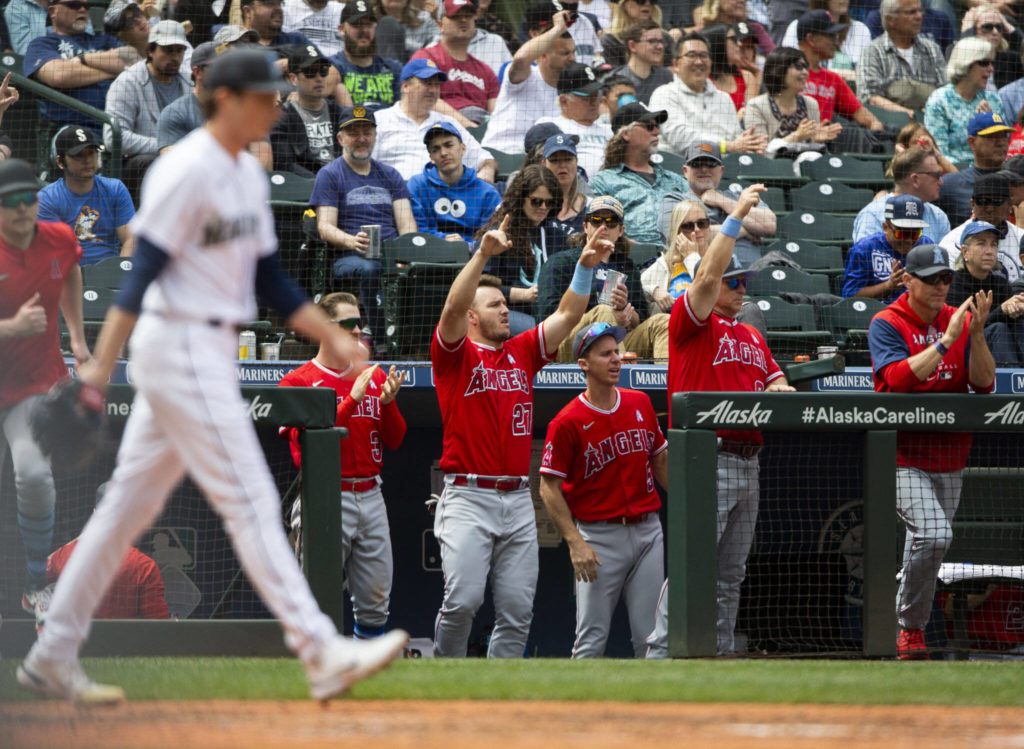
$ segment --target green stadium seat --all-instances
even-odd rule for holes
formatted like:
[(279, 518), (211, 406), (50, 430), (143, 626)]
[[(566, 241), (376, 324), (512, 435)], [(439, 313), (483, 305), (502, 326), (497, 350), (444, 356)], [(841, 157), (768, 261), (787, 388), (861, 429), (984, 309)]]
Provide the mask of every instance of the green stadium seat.
[(498, 163), (498, 168), (497, 179), (507, 179), (512, 173), (521, 169), (525, 157), (525, 153), (510, 154), (491, 148), (485, 148)]
[(786, 187), (796, 187), (806, 183), (808, 179), (803, 176), (799, 176), (794, 172), (792, 160), (783, 158), (774, 159), (758, 154), (727, 154), (722, 158), (725, 167), (723, 179), (728, 182), (736, 180), (748, 183), (763, 183), (767, 186)]
[(94, 264), (82, 267), (83, 285), (88, 288), (120, 289), (132, 268), (132, 261), (130, 257), (117, 257), (106, 258)]
[(849, 297), (833, 305), (820, 308), (822, 324), (832, 332), (838, 345), (843, 351), (850, 366), (870, 366), (870, 356), (868, 352), (867, 334), (872, 318), (887, 306), (881, 302), (873, 299)]
[(812, 181), (819, 182), (838, 182), (854, 187), (866, 187), (876, 189), (883, 189), (890, 186), (891, 180), (885, 176), (883, 164), (878, 161), (865, 161), (852, 157), (831, 155), (827, 154), (816, 160), (805, 162), (801, 165), (801, 173)]
[(843, 247), (850, 247), (853, 243), (852, 237), (854, 220), (854, 216), (832, 216), (815, 211), (795, 211), (778, 220), (777, 234), (781, 239), (808, 240), (822, 244), (837, 244)]
[(664, 249), (662, 245), (655, 243), (635, 243), (631, 246), (629, 254), (635, 265), (638, 271), (642, 271), (652, 264), (662, 253)]
[(909, 124), (913, 121), (903, 112), (891, 111), (875, 105), (865, 105), (867, 109), (875, 115), (883, 124), (890, 125), (901, 128)]
[(486, 133), (488, 125), (488, 120), (483, 120), (485, 121), (473, 127), (467, 128), (467, 130), (478, 142), (482, 142), (483, 137)]
[(765, 296), (752, 299), (764, 316), (768, 333), (766, 339), (769, 347), (776, 358), (791, 359), (800, 354), (815, 355), (818, 346), (832, 344), (831, 333), (817, 329), (814, 309), (811, 305), (801, 304), (791, 304), (776, 296)]
[[(790, 211), (790, 204), (787, 195), (787, 191), (780, 187), (770, 187), (766, 186), (766, 190), (761, 197), (763, 202), (778, 216), (784, 215)], [(744, 182), (735, 181), (730, 183), (724, 183), (720, 186), (723, 190), (727, 189), (730, 194), (734, 197), (738, 197), (744, 188), (753, 183), (748, 181)]]
[(299, 204), (303, 206), (308, 205), (313, 187), (314, 180), (289, 172), (276, 171), (269, 174), (269, 178), (271, 191), (270, 196), (271, 205), (279, 204)]
[(669, 172), (680, 175), (683, 173), (683, 168), (685, 164), (685, 159), (680, 155), (668, 152), (659, 152), (651, 156), (651, 162), (662, 165), (662, 168)]
[(821, 211), (827, 213), (856, 214), (874, 199), (874, 190), (854, 188), (842, 183), (834, 182), (814, 182), (789, 192), (794, 212), (809, 211)]
[(806, 272), (817, 274), (822, 274), (828, 277), (832, 292), (838, 295), (841, 291), (842, 278), (845, 272), (841, 248), (833, 246), (825, 246), (805, 240), (781, 240), (774, 243), (767, 248), (766, 252), (779, 251), (792, 258)]
[(749, 279), (747, 285), (747, 292), (750, 296), (759, 297), (779, 296), (783, 292), (801, 293), (811, 295), (830, 292), (827, 276), (807, 273), (782, 265), (765, 267), (755, 276)]

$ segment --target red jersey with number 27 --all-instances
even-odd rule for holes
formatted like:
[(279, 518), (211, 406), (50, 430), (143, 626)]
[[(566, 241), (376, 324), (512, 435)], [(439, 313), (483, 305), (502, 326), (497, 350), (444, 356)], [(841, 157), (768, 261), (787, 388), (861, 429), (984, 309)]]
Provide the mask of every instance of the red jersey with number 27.
[(615, 406), (608, 411), (595, 407), (582, 393), (561, 410), (549, 425), (540, 473), (563, 478), (562, 490), (573, 516), (582, 522), (594, 522), (626, 516), (631, 517), (659, 510), (661, 502), (656, 490), (650, 458), (666, 449), (667, 445), (648, 395), (639, 391), (617, 388), (618, 398)]
[[(331, 387), (337, 394), (337, 426), (348, 428), (349, 437), (341, 441), (341, 475), (345, 478), (370, 478), (381, 474), (383, 454), (382, 446), (394, 450), (400, 445), (406, 431), (406, 424), (394, 400), (382, 406), (380, 402), (381, 386), (387, 379), (387, 374), (381, 369), (375, 373), (361, 402), (357, 403), (350, 395), (355, 380), (345, 373), (334, 371), (312, 360), (285, 375), (278, 385), (285, 387)], [(281, 428), (281, 434), (289, 439), (291, 452), (296, 465), (300, 466), (299, 428)]]
[[(706, 320), (699, 320), (690, 306), (688, 290), (672, 307), (669, 326), (670, 339), (668, 381), (668, 396), (678, 392), (705, 391), (762, 392), (768, 383), (783, 376), (766, 343), (755, 329), (748, 325), (712, 312)], [(760, 431), (719, 431), (719, 437), (726, 440), (762, 443)]]
[(466, 338), (452, 344), (443, 342), (436, 328), (431, 348), (433, 374), (443, 422), (443, 447), (440, 467), (446, 473), (488, 476), (525, 476), (529, 475), (532, 444), (533, 418), (532, 386), (534, 377), (549, 361), (542, 325), (507, 340), (499, 350)]

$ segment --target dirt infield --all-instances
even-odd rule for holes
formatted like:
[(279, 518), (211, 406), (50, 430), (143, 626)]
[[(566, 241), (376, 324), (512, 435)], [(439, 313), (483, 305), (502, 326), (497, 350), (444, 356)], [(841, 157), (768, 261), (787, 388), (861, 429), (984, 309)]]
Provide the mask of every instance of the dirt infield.
[(350, 746), (416, 747), (420, 749), (575, 747), (590, 749), (617, 747), (697, 746), (779, 748), (882, 747), (1024, 747), (1024, 709), (917, 706), (865, 706), (446, 701), (351, 701), (335, 701), (324, 707), (308, 701), (278, 702), (132, 702), (116, 708), (83, 710), (59, 703), (0, 703), (0, 743), (5, 747), (59, 748), (126, 747), (227, 749), (237, 747), (284, 747), (291, 749)]

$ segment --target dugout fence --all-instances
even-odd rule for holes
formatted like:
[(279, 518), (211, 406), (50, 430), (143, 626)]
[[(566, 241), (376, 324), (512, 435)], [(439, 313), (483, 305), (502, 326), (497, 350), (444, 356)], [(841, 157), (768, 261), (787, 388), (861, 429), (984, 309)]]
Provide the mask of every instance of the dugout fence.
[(896, 656), (896, 594), (905, 533), (897, 515), (896, 431), (927, 433), (974, 433), (958, 509), (952, 523), (952, 544), (946, 554), (926, 636), (932, 649), (962, 657), (972, 650), (1007, 652), (1024, 642), (1021, 587), (1024, 567), (1024, 397), (1013, 395), (964, 395), (687, 393), (675, 395), (671, 404), (673, 428), (669, 433), (670, 489), (668, 501), (669, 651), (671, 657), (699, 657), (716, 655), (716, 479), (717, 430), (760, 429), (766, 444), (760, 456), (760, 509), (741, 596), (737, 627), (740, 655), (842, 654), (881, 657)]

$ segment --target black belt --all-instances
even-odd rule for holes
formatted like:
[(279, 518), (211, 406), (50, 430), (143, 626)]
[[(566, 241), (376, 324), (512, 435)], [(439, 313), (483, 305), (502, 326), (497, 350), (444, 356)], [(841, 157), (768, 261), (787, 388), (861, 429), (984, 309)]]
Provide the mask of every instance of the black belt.
[(762, 449), (762, 445), (748, 442), (721, 440), (718, 446), (719, 451), (737, 455), (746, 458), (752, 458), (757, 456)]
[(641, 513), (641, 514), (630, 516), (621, 516), (607, 519), (604, 522), (608, 524), (617, 525), (632, 525), (641, 523), (647, 520), (653, 513)]
[(228, 328), (233, 330), (237, 333), (244, 330), (246, 326), (217, 318), (205, 318), (170, 315), (160, 310), (148, 310), (142, 310), (145, 313), (157, 316), (169, 321), (177, 321), (189, 323), (203, 324), (215, 328)]

